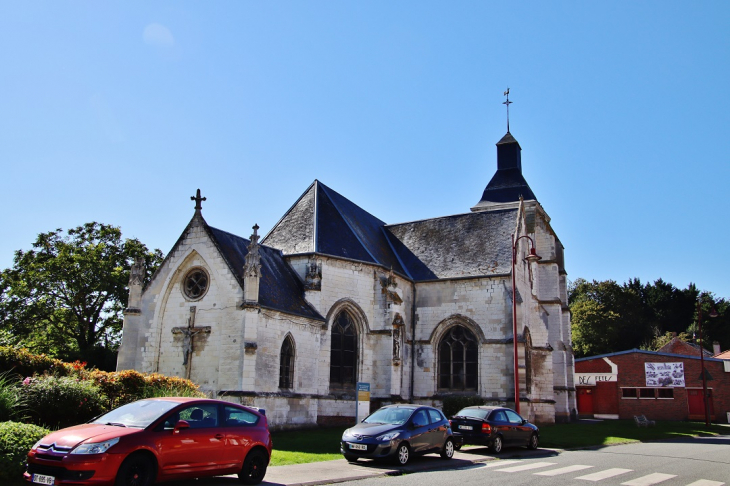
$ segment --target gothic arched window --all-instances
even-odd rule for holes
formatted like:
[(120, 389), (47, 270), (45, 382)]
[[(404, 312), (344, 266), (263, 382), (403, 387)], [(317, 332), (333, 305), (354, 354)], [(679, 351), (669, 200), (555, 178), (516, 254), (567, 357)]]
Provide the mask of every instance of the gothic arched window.
[(451, 328), (444, 336), (439, 344), (439, 365), (438, 388), (443, 390), (458, 391), (476, 390), (478, 381), (478, 342), (473, 333), (463, 326), (458, 325)]
[(294, 343), (291, 336), (287, 336), (284, 341), (281, 348), (280, 357), (279, 384), (279, 388), (293, 388), (293, 381), (295, 357)]
[(339, 388), (354, 387), (356, 380), (357, 354), (357, 333), (355, 324), (350, 314), (345, 311), (341, 311), (336, 317), (333, 323), (331, 333), (330, 383), (332, 387)]

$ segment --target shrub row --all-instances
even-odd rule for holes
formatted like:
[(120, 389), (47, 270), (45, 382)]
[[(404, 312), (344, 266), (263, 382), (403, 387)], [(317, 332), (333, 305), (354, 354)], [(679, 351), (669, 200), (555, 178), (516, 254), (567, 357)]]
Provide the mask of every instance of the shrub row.
[[(145, 374), (132, 370), (109, 372), (87, 369), (83, 362), (66, 363), (43, 355), (33, 355), (24, 350), (0, 346), (0, 375), (6, 378), (5, 382), (0, 384), (0, 416), (9, 419), (27, 419), (33, 423), (56, 428), (84, 422), (99, 414), (126, 403), (140, 399), (158, 396), (205, 396), (191, 380), (176, 377), (169, 377), (155, 373)], [(20, 400), (7, 410), (3, 409), (2, 391), (7, 391), (9, 405), (13, 396), (19, 396)]]
[(442, 409), (447, 418), (450, 418), (463, 408), (469, 406), (485, 405), (484, 398), (477, 396), (454, 396), (452, 397), (445, 397), (443, 400), (443, 407)]

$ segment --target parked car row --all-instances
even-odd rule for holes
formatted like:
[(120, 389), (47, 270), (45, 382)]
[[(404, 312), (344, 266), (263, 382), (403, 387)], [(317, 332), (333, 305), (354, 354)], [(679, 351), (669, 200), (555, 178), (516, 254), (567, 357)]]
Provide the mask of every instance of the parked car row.
[(439, 453), (443, 459), (451, 459), (456, 451), (466, 444), (485, 445), (495, 453), (500, 453), (505, 446), (524, 446), (535, 450), (539, 443), (539, 429), (514, 411), (505, 407), (477, 406), (463, 408), (449, 421), (440, 410), (427, 406), (397, 404), (381, 408), (353, 427), (344, 431), (341, 442), (341, 452), (350, 463), (362, 458), (375, 459), (390, 459), (401, 465), (407, 464), (413, 455)]
[[(26, 481), (36, 484), (58, 486), (66, 484), (132, 486), (149, 486), (158, 481), (236, 474), (244, 484), (255, 485), (263, 480), (270, 460), (273, 445), (266, 416), (261, 410), (219, 400), (187, 398), (153, 398), (126, 404), (87, 423), (53, 432), (36, 443), (28, 453)], [(423, 405), (397, 404), (383, 407), (344, 432), (340, 444), (341, 452), (347, 461), (355, 462), (362, 458), (393, 461), (405, 466), (415, 454), (439, 453), (443, 459), (450, 459), (463, 444), (485, 445), (497, 454), (506, 446), (525, 446), (534, 450), (539, 444), (539, 429), (509, 408), (481, 406), (464, 408), (449, 420), (440, 409)]]

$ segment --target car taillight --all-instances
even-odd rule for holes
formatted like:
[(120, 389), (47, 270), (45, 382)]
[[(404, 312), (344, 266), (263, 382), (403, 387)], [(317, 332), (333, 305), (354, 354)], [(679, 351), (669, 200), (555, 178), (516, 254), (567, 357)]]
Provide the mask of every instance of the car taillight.
[(487, 434), (491, 434), (491, 427), (489, 424), (485, 423), (483, 423), (481, 427), (481, 432)]
[(452, 427), (452, 422), (453, 421), (449, 420), (449, 426)]

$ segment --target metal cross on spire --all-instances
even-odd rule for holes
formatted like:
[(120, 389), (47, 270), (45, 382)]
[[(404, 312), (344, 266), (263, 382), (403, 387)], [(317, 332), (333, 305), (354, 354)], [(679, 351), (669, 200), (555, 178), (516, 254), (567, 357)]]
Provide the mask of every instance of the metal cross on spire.
[(196, 196), (189, 198), (192, 200), (196, 201), (195, 211), (200, 211), (202, 208), (201, 202), (206, 200), (208, 198), (204, 197), (201, 197), (201, 193), (200, 189), (197, 189), (197, 191)]
[(507, 89), (504, 93), (504, 96), (506, 96), (506, 101), (502, 103), (505, 104), (507, 108), (507, 130), (508, 134), (510, 132), (509, 121), (509, 105), (513, 103), (509, 100), (509, 94), (510, 90), (508, 87)]

